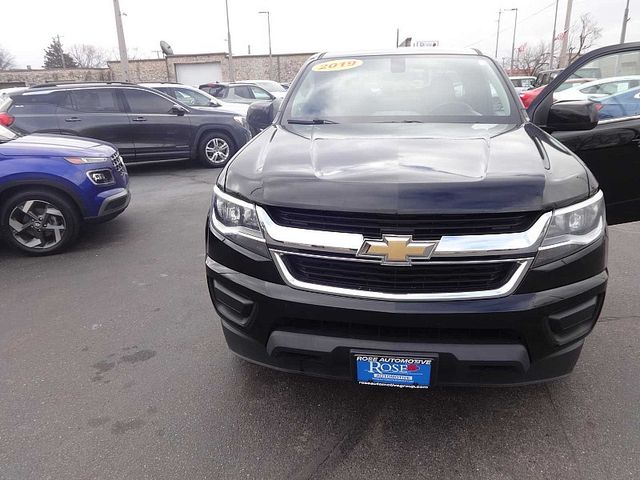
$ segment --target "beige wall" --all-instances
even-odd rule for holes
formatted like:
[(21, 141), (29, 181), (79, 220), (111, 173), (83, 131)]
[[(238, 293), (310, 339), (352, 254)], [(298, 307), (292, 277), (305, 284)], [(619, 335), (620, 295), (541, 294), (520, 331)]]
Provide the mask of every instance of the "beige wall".
[(111, 72), (107, 69), (81, 69), (57, 69), (45, 70), (41, 69), (35, 70), (12, 70), (0, 71), (0, 85), (14, 83), (19, 84), (21, 83), (30, 86), (43, 83), (69, 81), (107, 81), (111, 80)]
[[(129, 61), (130, 80), (135, 83), (142, 82), (176, 82), (176, 64), (220, 62), (222, 78), (210, 80), (229, 81), (229, 63), (225, 53), (210, 53), (208, 54), (180, 55), (169, 56), (165, 59), (155, 59), (133, 60)], [(69, 81), (117, 81), (122, 79), (119, 61), (109, 61), (107, 68), (99, 69), (86, 69), (14, 70), (0, 71), (0, 85), (6, 83), (23, 83), (29, 86), (42, 83)], [(265, 55), (246, 55), (233, 57), (233, 62), (236, 80), (255, 79), (269, 79), (269, 57)], [(281, 82), (290, 82), (303, 64), (312, 54), (291, 54), (273, 55), (273, 80)]]

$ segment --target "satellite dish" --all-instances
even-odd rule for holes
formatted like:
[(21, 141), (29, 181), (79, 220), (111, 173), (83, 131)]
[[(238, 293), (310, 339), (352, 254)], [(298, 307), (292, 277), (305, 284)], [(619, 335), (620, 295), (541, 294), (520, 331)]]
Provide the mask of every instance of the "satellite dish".
[(160, 47), (165, 56), (174, 55), (173, 51), (171, 47), (167, 42), (163, 40), (163, 41), (160, 42)]

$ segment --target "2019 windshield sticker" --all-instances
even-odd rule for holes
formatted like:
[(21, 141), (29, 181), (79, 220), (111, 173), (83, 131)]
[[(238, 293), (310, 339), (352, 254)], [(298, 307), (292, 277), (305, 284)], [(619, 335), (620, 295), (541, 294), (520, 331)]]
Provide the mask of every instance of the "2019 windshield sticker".
[(353, 59), (343, 59), (337, 60), (329, 61), (317, 64), (312, 67), (313, 71), (321, 72), (338, 71), (350, 69), (358, 67), (363, 64), (363, 60)]

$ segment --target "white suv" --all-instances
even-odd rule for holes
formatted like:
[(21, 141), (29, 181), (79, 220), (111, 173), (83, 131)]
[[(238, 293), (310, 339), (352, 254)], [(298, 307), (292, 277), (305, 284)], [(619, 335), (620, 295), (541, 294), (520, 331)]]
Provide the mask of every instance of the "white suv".
[(235, 113), (246, 117), (249, 104), (244, 104), (224, 102), (201, 90), (190, 86), (177, 83), (141, 83), (140, 85), (157, 90), (171, 97), (188, 106), (200, 109), (219, 109)]

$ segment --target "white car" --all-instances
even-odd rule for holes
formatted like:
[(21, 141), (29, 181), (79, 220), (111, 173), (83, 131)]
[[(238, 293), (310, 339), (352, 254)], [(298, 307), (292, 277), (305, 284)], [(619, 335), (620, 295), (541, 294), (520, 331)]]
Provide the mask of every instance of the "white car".
[(246, 116), (249, 105), (245, 104), (224, 102), (197, 88), (186, 85), (175, 83), (141, 83), (140, 85), (157, 90), (171, 97), (188, 106), (200, 109), (221, 109), (218, 111), (228, 111), (239, 115)]
[(554, 101), (567, 100), (577, 100), (596, 99), (603, 98), (610, 95), (614, 95), (640, 86), (640, 75), (633, 75), (629, 76), (611, 77), (596, 80), (581, 84), (565, 90), (554, 93)]
[(18, 93), (26, 89), (28, 87), (12, 87), (10, 88), (0, 89), (0, 100), (2, 100), (6, 97), (13, 93)]
[(533, 84), (536, 78), (532, 76), (513, 76), (509, 78), (518, 94), (522, 93), (522, 92), (533, 88)]
[(283, 98), (286, 94), (287, 90), (279, 83), (271, 80), (246, 80), (237, 83), (252, 84), (260, 87), (267, 91), (276, 98)]

